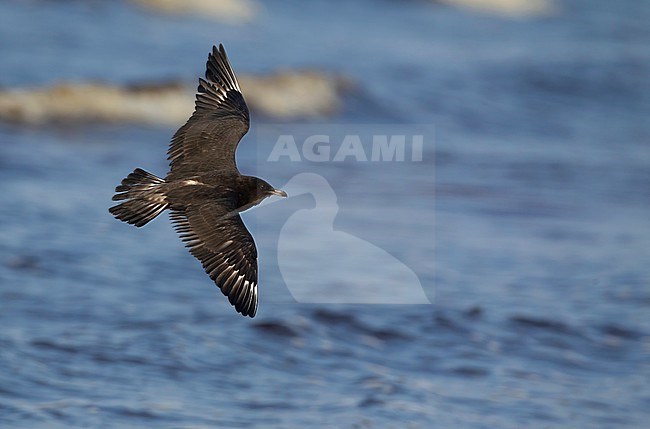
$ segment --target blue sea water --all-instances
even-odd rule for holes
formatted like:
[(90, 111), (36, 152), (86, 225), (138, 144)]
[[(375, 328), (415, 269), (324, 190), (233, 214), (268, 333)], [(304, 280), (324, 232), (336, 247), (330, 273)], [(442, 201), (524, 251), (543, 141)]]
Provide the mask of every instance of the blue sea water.
[[(107, 213), (114, 185), (136, 165), (163, 176), (167, 168), (164, 153), (173, 129), (96, 124), (30, 127), (0, 123), (0, 428), (118, 427), (565, 428), (643, 428), (650, 418), (650, 54), (650, 3), (641, 1), (564, 0), (553, 16), (516, 19), (472, 13), (427, 1), (264, 2), (256, 19), (244, 25), (226, 25), (205, 19), (152, 14), (127, 2), (11, 0), (0, 3), (0, 87), (44, 85), (63, 80), (99, 80), (117, 83), (197, 79), (211, 44), (224, 42), (236, 71), (265, 73), (284, 68), (314, 68), (340, 73), (354, 82), (337, 116), (321, 119), (334, 129), (361, 124), (403, 129), (419, 123), (430, 126), (422, 162), (360, 163), (267, 162), (272, 146), (259, 130), (272, 123), (289, 134), (305, 127), (301, 121), (280, 122), (253, 114), (253, 128), (238, 150), (239, 167), (280, 186), (301, 170), (322, 174), (337, 193), (340, 212), (333, 226), (388, 251), (416, 272), (432, 305), (304, 304), (293, 299), (277, 266), (277, 241), (282, 226), (295, 210), (314, 206), (306, 195), (267, 205), (244, 214), (260, 253), (260, 309), (253, 321), (237, 315), (186, 250), (164, 217), (139, 230), (116, 221)], [(340, 280), (351, 288), (370, 274), (361, 269)], [(332, 278), (331, 255), (322, 254), (322, 272)], [(309, 235), (305, 245), (318, 250), (320, 237)], [(365, 267), (363, 256), (349, 251), (349, 258)], [(321, 273), (304, 274), (305, 288)]]

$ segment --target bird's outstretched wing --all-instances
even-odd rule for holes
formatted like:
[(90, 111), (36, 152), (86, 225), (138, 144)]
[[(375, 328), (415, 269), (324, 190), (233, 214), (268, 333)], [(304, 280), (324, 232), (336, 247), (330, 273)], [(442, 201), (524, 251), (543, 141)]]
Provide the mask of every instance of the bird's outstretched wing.
[(233, 70), (228, 60), (223, 45), (218, 48), (214, 47), (208, 57), (205, 79), (200, 79), (196, 96), (195, 111), (188, 121), (177, 131), (172, 139), (168, 152), (172, 175), (184, 176), (188, 173), (192, 175), (218, 170), (223, 171), (236, 170), (235, 153), (238, 144), (249, 128), (249, 112)]
[(217, 202), (206, 202), (199, 205), (190, 205), (183, 209), (173, 209), (171, 215), (175, 228), (193, 256), (200, 260), (206, 272), (239, 313), (245, 316), (255, 317), (258, 302), (257, 285), (257, 250), (253, 239), (237, 213), (228, 210), (224, 205)]

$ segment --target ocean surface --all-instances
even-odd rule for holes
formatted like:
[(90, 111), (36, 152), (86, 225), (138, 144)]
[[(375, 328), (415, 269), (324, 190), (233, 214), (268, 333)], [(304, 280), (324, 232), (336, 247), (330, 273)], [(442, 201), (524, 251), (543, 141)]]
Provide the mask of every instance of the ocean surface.
[[(117, 221), (107, 212), (115, 185), (136, 166), (163, 176), (167, 170), (165, 151), (174, 128), (110, 124), (56, 124), (34, 127), (0, 122), (0, 428), (245, 428), (645, 428), (650, 420), (650, 18), (650, 1), (561, 0), (554, 14), (516, 19), (472, 12), (427, 1), (265, 1), (248, 24), (225, 24), (194, 16), (158, 15), (124, 1), (6, 1), (0, 3), (0, 88), (43, 86), (62, 81), (101, 81), (119, 84), (174, 79), (192, 82), (202, 73), (208, 49), (222, 41), (237, 73), (270, 73), (279, 69), (317, 69), (341, 74), (353, 82), (337, 115), (310, 121), (278, 120), (253, 114), (253, 127), (238, 149), (239, 169), (281, 187), (299, 173), (315, 173), (325, 179), (335, 194), (338, 211), (334, 224), (316, 225), (319, 193), (298, 195), (248, 211), (243, 217), (256, 238), (260, 261), (260, 305), (255, 320), (238, 316), (175, 235), (165, 215), (140, 230)], [(273, 147), (272, 130), (298, 135), (308, 126), (332, 135), (333, 153), (346, 132), (370, 135), (375, 128), (399, 135), (425, 129), (422, 161), (367, 162), (350, 157), (341, 162), (268, 160)], [(284, 226), (296, 211), (313, 211), (314, 228), (302, 221), (304, 236), (291, 238), (306, 251), (280, 255), (306, 268), (283, 278), (277, 250)], [(327, 304), (328, 297), (370, 282), (378, 287), (365, 304)], [(390, 276), (393, 267), (415, 272), (422, 288), (410, 289)], [(373, 297), (394, 295), (397, 303), (423, 292), (430, 304), (370, 304)], [(388, 265), (366, 258), (368, 245), (393, 261)], [(327, 231), (340, 232), (339, 254), (325, 243)], [(332, 290), (311, 291), (323, 278), (332, 279)], [(343, 268), (335, 263), (343, 254), (347, 262)]]

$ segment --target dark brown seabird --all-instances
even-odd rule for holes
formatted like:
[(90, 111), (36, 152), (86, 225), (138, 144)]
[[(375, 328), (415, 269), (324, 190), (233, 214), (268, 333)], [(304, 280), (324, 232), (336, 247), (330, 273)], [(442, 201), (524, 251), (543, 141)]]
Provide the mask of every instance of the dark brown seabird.
[(194, 112), (187, 122), (173, 136), (168, 152), (171, 169), (164, 180), (139, 168), (127, 176), (116, 189), (113, 201), (122, 201), (108, 210), (118, 219), (140, 228), (168, 208), (175, 228), (193, 256), (200, 260), (206, 272), (240, 314), (254, 318), (258, 307), (257, 251), (254, 241), (238, 213), (258, 204), (271, 195), (286, 197), (286, 193), (273, 187), (262, 179), (241, 175), (236, 166), (235, 152), (239, 142), (249, 129), (249, 112), (236, 78), (222, 45), (217, 49), (214, 45), (206, 66), (206, 80), (200, 78)]

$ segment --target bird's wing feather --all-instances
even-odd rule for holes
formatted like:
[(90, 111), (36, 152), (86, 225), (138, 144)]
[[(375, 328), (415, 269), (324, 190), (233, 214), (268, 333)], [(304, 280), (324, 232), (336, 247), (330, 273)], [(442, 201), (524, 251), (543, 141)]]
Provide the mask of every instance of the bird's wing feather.
[(249, 128), (249, 112), (233, 70), (227, 58), (224, 48), (221, 44), (218, 49), (214, 47), (207, 60), (205, 79), (200, 79), (196, 96), (195, 111), (188, 121), (174, 134), (168, 152), (172, 174), (176, 173), (182, 176), (185, 171), (193, 174), (210, 171), (216, 168), (222, 170), (236, 170), (235, 153), (238, 144)]
[(239, 313), (245, 316), (255, 317), (257, 309), (257, 250), (253, 239), (240, 217), (238, 213), (229, 210), (228, 206), (217, 201), (190, 205), (182, 209), (173, 209), (171, 216), (175, 228), (193, 256), (200, 260), (206, 272)]

